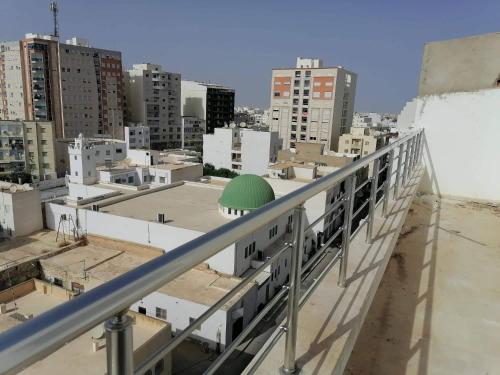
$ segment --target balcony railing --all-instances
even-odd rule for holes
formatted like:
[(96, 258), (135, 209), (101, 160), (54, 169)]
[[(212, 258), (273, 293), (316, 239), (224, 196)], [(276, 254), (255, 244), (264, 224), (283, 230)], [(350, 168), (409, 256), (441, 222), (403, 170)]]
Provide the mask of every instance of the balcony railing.
[[(381, 203), (386, 216), (390, 190), (394, 188), (394, 196), (399, 197), (399, 191), (407, 182), (422, 156), (423, 131), (419, 130), (355, 162), (235, 220), (230, 222), (130, 271), (0, 335), (0, 373), (14, 373), (45, 357), (72, 340), (104, 321), (106, 330), (107, 374), (144, 374), (158, 361), (177, 346), (219, 309), (272, 264), (284, 251), (291, 250), (290, 281), (265, 306), (211, 364), (205, 373), (210, 374), (214, 373), (270, 311), (280, 302), (287, 298), (287, 323), (270, 338), (250, 364), (254, 368), (277, 341), (277, 337), (285, 333), (285, 353), (282, 370), (287, 374), (295, 371), (295, 352), (299, 309), (317, 287), (328, 270), (339, 262), (339, 285), (346, 286), (346, 269), (350, 242), (363, 225), (367, 225), (367, 240), (372, 242), (372, 231), (376, 206)], [(141, 363), (133, 363), (132, 320), (125, 314), (131, 305), (240, 239), (253, 233), (267, 223), (289, 212), (294, 212), (291, 244), (287, 243), (277, 250), (248, 275), (234, 288), (161, 348), (152, 353)], [(322, 220), (331, 223), (342, 217), (344, 223), (321, 244), (315, 254), (303, 265), (302, 258), (306, 232)], [(339, 184), (343, 185), (341, 196), (318, 218), (306, 226), (304, 203), (314, 196)], [(320, 262), (323, 254), (334, 245), (338, 246), (336, 253), (320, 275), (301, 296), (300, 291), (302, 274)], [(357, 173), (366, 167), (373, 162), (373, 177), (356, 184)], [(370, 191), (369, 196), (361, 202), (356, 200), (356, 195), (361, 189)]]

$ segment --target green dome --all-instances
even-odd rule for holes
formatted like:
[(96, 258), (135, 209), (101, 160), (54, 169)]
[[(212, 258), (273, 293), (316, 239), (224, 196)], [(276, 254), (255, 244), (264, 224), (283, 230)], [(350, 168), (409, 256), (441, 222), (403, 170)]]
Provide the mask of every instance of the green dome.
[(245, 175), (241, 175), (233, 179), (225, 188), (218, 202), (223, 206), (229, 208), (245, 210), (251, 210), (256, 209), (274, 200), (276, 198), (273, 190), (269, 183), (261, 177), (253, 174), (247, 174)]

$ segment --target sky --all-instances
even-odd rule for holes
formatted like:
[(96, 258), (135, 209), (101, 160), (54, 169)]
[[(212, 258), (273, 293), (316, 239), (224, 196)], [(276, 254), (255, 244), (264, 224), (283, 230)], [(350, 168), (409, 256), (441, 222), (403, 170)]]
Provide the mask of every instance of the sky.
[[(265, 108), (269, 107), (271, 70), (274, 67), (293, 67), (297, 56), (322, 58), (326, 67), (341, 65), (358, 74), (358, 80), (355, 106), (357, 111), (366, 111), (398, 113), (407, 101), (416, 96), (423, 49), (426, 42), (499, 31), (500, 0), (322, 0), (251, 0), (190, 0), (178, 1), (156, 0), (59, 0), (60, 16), (60, 33), (63, 40), (76, 36), (89, 39), (92, 46), (121, 51), (125, 67), (129, 68), (135, 63), (149, 62), (161, 64), (166, 70), (181, 73), (182, 78), (214, 82), (227, 85), (236, 90), (236, 104), (257, 106)], [(49, 0), (0, 0), (0, 40), (19, 40), (28, 32), (51, 33), (52, 21), (48, 8)]]

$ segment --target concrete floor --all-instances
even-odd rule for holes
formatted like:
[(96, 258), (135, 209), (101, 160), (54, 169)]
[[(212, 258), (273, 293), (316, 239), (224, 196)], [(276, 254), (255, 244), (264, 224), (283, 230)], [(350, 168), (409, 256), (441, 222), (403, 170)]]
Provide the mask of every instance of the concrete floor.
[(395, 249), (361, 331), (347, 367), (346, 374), (398, 375), (403, 374), (500, 374), (500, 284), (498, 280), (500, 273), (500, 206), (448, 199), (439, 200), (434, 195), (415, 198)]
[[(296, 352), (296, 364), (302, 374), (342, 374), (346, 366), (366, 316), (397, 242), (423, 171), (418, 171), (409, 181), (408, 186), (401, 191), (401, 196), (396, 200), (391, 200), (388, 218), (383, 218), (381, 205), (378, 206), (374, 223), (373, 240), (370, 244), (366, 240), (366, 225), (363, 226), (351, 242), (347, 265), (348, 285), (344, 288), (338, 286), (338, 264), (331, 269), (309, 298), (299, 313)], [(283, 334), (262, 362), (255, 370), (255, 374), (278, 374), (284, 358), (285, 337)]]

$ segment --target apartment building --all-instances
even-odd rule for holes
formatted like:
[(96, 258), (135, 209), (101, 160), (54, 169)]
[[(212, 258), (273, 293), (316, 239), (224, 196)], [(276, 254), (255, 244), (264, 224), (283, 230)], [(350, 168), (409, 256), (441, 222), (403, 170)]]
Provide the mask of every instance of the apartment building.
[(128, 121), (139, 122), (150, 128), (150, 134), (151, 148), (158, 149), (181, 147), (182, 140), (181, 119), (181, 74), (164, 71), (161, 65), (147, 63), (145, 64), (134, 64), (132, 69), (125, 72), (126, 114)]
[(196, 117), (184, 116), (182, 118), (182, 136), (181, 134), (182, 143), (181, 148), (186, 149), (197, 150), (202, 149), (203, 145), (203, 134), (205, 134), (205, 121)]
[(18, 42), (8, 42), (0, 44), (0, 72), (1, 102), (0, 119), (17, 119), (33, 121), (54, 121), (56, 139), (76, 137), (81, 133), (88, 136), (105, 135), (123, 139), (123, 78), (120, 52), (93, 48), (86, 39), (73, 38), (61, 44), (56, 37), (28, 33), (25, 38)]
[(283, 149), (295, 148), (297, 142), (310, 142), (324, 144), (328, 150), (336, 150), (340, 135), (349, 131), (352, 123), (357, 75), (341, 67), (324, 67), (320, 59), (299, 58), (295, 68), (273, 68), (272, 73), (270, 108), (271, 113), (270, 130), (278, 131), (283, 143)]
[(269, 163), (275, 162), (278, 152), (281, 148), (281, 141), (278, 136), (277, 132), (260, 131), (249, 129), (234, 127), (228, 127), (215, 129), (214, 134), (207, 134), (203, 135), (203, 162), (210, 164), (217, 168), (226, 168), (242, 174), (254, 174), (260, 176), (266, 175)]
[(182, 87), (181, 93), (182, 103), (181, 112), (183, 116), (197, 117), (201, 121), (206, 121), (206, 133), (212, 134), (215, 128), (219, 128), (229, 124), (234, 120), (234, 111), (235, 93), (234, 89), (215, 84), (191, 81), (182, 81), (181, 87)]
[(53, 122), (43, 121), (0, 121), (0, 173), (9, 173), (17, 171), (24, 171), (31, 174), (35, 180), (40, 180), (53, 179), (57, 177), (58, 171), (62, 172), (58, 166), (58, 161), (56, 155), (56, 145)]

